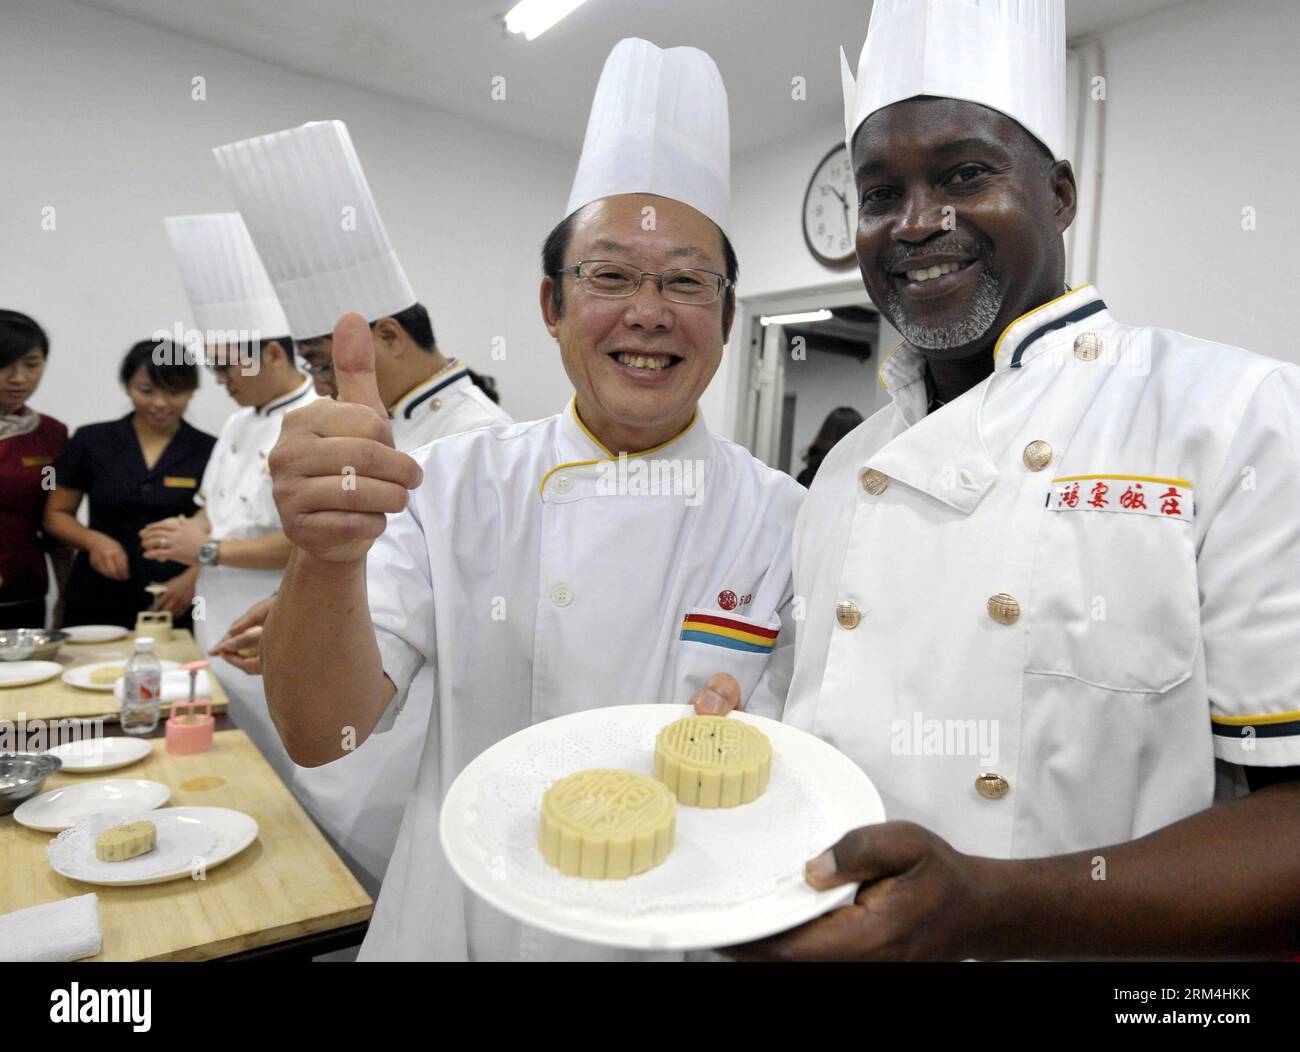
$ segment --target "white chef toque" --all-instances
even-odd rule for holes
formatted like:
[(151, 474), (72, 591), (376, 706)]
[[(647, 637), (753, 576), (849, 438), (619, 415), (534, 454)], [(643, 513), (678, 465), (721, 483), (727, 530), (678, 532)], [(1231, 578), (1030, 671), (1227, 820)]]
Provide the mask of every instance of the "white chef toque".
[(373, 322), (413, 306), (418, 300), (392, 247), (344, 122), (326, 120), (225, 145), (213, 150), (222, 175), (240, 209), (289, 321), (291, 335), (296, 341), (329, 335), (340, 315), (354, 310)]
[[(164, 221), (166, 232), (177, 260), (195, 328), (206, 333), (241, 333), (233, 339), (264, 342), (289, 335), (291, 329), (239, 212), (168, 217)], [(206, 342), (230, 342), (232, 338), (227, 336)]]
[(1065, 22), (1063, 0), (875, 0), (860, 60), (856, 85), (842, 48), (841, 61), (845, 108), (846, 142), (851, 153), (853, 136), (869, 115), (896, 102), (922, 95), (966, 100), (995, 109), (1018, 122), (1060, 160), (1066, 153)]
[(594, 200), (619, 194), (644, 193), (675, 199), (696, 209), (727, 231), (730, 195), (730, 150), (728, 104), (725, 87), (716, 65), (708, 54), (691, 46), (662, 49), (640, 38), (627, 38), (617, 43), (605, 62), (593, 100), (583, 148), (566, 211), (566, 216)]

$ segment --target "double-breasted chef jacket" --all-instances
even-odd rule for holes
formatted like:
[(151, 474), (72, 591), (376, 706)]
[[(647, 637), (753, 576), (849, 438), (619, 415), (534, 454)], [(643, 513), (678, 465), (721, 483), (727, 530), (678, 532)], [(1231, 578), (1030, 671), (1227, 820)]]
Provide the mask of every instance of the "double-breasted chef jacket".
[(1034, 857), (1128, 841), (1197, 812), (1243, 789), (1242, 767), (1300, 765), (1300, 368), (1172, 331), (1121, 324), (1091, 286), (1071, 291), (1014, 321), (996, 342), (994, 371), (987, 379), (927, 416), (923, 358), (902, 344), (879, 369), (893, 402), (860, 425), (829, 454), (801, 511), (795, 537), (795, 591), (806, 603), (786, 717), (851, 756), (875, 782), (890, 818), (915, 820), (966, 852), (996, 857)]
[(367, 564), (368, 599), (385, 672), (399, 689), (391, 709), (401, 707), (421, 666), (432, 665), (435, 693), (417, 777), (361, 957), (365, 959), (478, 959), (624, 956), (614, 951), (554, 938), (515, 923), (463, 890), (438, 844), (439, 810), (445, 791), (468, 762), (494, 743), (531, 724), (595, 707), (640, 703), (685, 703), (719, 671), (736, 675), (749, 711), (779, 718), (788, 687), (793, 634), (789, 539), (804, 491), (793, 479), (756, 461), (748, 451), (709, 432), (701, 416), (670, 442), (635, 456), (616, 458), (584, 426), (571, 403), (564, 413), (538, 421), (483, 429), (431, 443), (418, 453), (425, 481), (372, 547)]

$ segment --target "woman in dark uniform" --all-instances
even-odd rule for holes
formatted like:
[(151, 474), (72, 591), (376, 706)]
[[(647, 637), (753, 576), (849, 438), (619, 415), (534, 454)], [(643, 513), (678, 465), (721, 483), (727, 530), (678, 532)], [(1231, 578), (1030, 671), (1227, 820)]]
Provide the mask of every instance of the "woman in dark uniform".
[(0, 309), (0, 628), (43, 628), (45, 624), (45, 596), (48, 584), (41, 526), (53, 465), (68, 439), (66, 425), (27, 406), (41, 379), (49, 352), (47, 335), (33, 319), (15, 311)]
[[(45, 527), (51, 535), (80, 550), (68, 585), (64, 618), (65, 624), (109, 624), (133, 627), (139, 611), (153, 608), (153, 596), (145, 589), (153, 583), (166, 586), (157, 608), (172, 612), (175, 625), (188, 626), (198, 568), (144, 559), (138, 535), (143, 526), (167, 516), (191, 515), (197, 510), (193, 500), (216, 438), (189, 425), (182, 417), (199, 382), (198, 368), (166, 341), (140, 341), (127, 352), (118, 374), (134, 409), (122, 419), (84, 426), (75, 432), (56, 465), (56, 487), (46, 506)], [(83, 497), (89, 497), (89, 529), (77, 522), (76, 513)]]

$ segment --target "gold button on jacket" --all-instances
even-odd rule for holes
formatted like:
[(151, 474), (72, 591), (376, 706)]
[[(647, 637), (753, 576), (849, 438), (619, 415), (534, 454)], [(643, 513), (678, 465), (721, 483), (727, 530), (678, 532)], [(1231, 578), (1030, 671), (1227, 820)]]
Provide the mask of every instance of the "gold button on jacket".
[(987, 799), (999, 799), (1007, 795), (1010, 789), (1009, 782), (1001, 776), (992, 772), (979, 775), (975, 781), (975, 787), (979, 795)]
[(882, 494), (888, 488), (889, 480), (887, 476), (875, 469), (866, 469), (861, 474), (860, 478), (863, 489), (873, 496)]
[(860, 623), (861, 617), (859, 609), (853, 602), (845, 600), (837, 603), (836, 614), (838, 623), (845, 629), (853, 629)]
[(990, 617), (1000, 624), (1009, 625), (1014, 623), (1020, 615), (1020, 605), (1014, 597), (1005, 593), (999, 593), (989, 598), (987, 602), (987, 610)]
[(1094, 332), (1085, 332), (1076, 337), (1074, 344), (1074, 352), (1077, 358), (1083, 361), (1093, 361), (1099, 357), (1101, 349), (1101, 338)]
[(1043, 440), (1036, 440), (1029, 443), (1023, 451), (1023, 461), (1028, 469), (1032, 471), (1039, 471), (1045, 468), (1052, 461), (1053, 451), (1051, 445)]

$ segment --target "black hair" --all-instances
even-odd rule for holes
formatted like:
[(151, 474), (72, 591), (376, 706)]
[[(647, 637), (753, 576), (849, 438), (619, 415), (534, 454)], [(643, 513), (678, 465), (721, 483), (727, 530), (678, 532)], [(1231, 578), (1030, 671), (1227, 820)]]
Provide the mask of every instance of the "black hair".
[(400, 325), (414, 343), (426, 351), (433, 352), (435, 345), (435, 339), (430, 317), (426, 308), (421, 303), (417, 302), (411, 306), (389, 316)]
[(813, 447), (827, 452), (862, 422), (864, 418), (855, 408), (841, 406), (833, 410), (828, 414), (812, 444)]
[(44, 358), (48, 358), (49, 352), (48, 337), (40, 325), (29, 316), (13, 310), (0, 309), (0, 368), (5, 368), (35, 349), (39, 350)]
[[(425, 351), (432, 352), (435, 348), (435, 338), (430, 317), (426, 308), (421, 303), (417, 302), (411, 306), (395, 313), (383, 315), (397, 322), (415, 344)], [(319, 336), (307, 338), (300, 341), (302, 345), (310, 345), (331, 337), (332, 333), (324, 333)]]
[[(557, 317), (563, 313), (563, 285), (560, 274), (569, 246), (577, 217), (584, 209), (580, 208), (567, 216), (549, 233), (542, 246), (542, 272), (553, 279), (551, 298)], [(735, 284), (738, 280), (738, 259), (729, 238), (720, 228), (713, 224), (721, 239), (725, 264), (725, 275), (733, 284), (724, 292), (723, 327), (725, 336), (734, 315)]]
[(472, 383), (485, 393), (487, 397), (496, 404), (501, 403), (494, 377), (480, 374), (471, 369), (466, 367), (467, 374)]
[(199, 371), (197, 365), (185, 355), (183, 351), (179, 352), (169, 339), (137, 341), (126, 353), (119, 368), (119, 380), (126, 387), (138, 371), (143, 369), (150, 382), (170, 392), (194, 391), (199, 386)]

